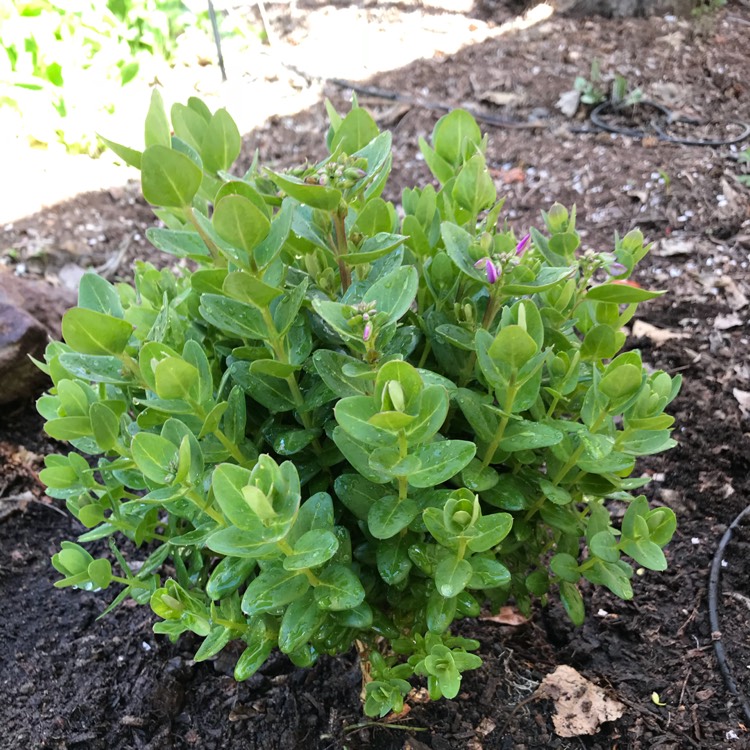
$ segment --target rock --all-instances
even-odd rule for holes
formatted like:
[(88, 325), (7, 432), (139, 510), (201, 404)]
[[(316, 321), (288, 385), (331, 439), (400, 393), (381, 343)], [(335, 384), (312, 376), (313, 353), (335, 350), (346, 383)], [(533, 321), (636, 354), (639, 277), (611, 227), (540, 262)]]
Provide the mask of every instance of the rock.
[(38, 321), (52, 338), (59, 339), (61, 335), (60, 330), (60, 324), (63, 314), (77, 303), (77, 295), (73, 290), (43, 281), (19, 277), (0, 267), (0, 303), (13, 305), (22, 309)]
[(0, 302), (0, 405), (35, 396), (42, 388), (47, 380), (46, 376), (33, 363), (28, 357), (42, 358), (48, 339), (47, 330), (30, 314), (11, 304)]

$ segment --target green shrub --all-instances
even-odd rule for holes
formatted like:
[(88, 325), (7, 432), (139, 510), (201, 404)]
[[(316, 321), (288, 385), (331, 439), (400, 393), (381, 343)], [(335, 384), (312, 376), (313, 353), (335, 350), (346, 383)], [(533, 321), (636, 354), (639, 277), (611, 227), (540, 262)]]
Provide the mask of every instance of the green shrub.
[[(252, 675), (276, 646), (300, 666), (357, 645), (371, 675), (364, 709), (372, 716), (401, 708), (412, 674), (426, 675), (431, 697), (456, 696), (463, 671), (478, 667), (477, 642), (449, 634), (452, 622), (513, 599), (522, 611), (555, 590), (575, 624), (585, 617), (580, 581), (603, 585), (625, 600), (631, 598), (631, 563), (659, 571), (667, 567), (662, 549), (675, 531), (674, 513), (630, 494), (648, 481), (631, 477), (637, 456), (669, 449), (672, 418), (662, 413), (679, 389), (679, 378), (645, 370), (637, 350), (619, 354), (638, 302), (658, 296), (625, 280), (648, 250), (637, 230), (615, 241), (614, 253), (579, 253), (574, 213), (556, 204), (544, 216), (545, 229), (520, 239), (497, 223), (503, 207), (485, 164), (485, 140), (470, 115), (459, 110), (442, 118), (421, 150), (440, 185), (403, 191), (403, 215), (380, 197), (391, 165), (391, 138), (358, 106), (342, 119), (330, 106), (329, 157), (319, 164), (277, 173), (254, 164), (242, 177), (228, 172), (240, 151), (240, 135), (225, 110), (211, 114), (198, 99), (173, 108), (170, 121), (155, 93), (142, 153), (111, 143), (120, 156), (141, 169), (143, 192), (167, 227), (148, 230), (152, 245), (181, 259), (172, 271), (137, 263), (134, 287), (84, 275), (78, 305), (63, 318), (64, 343), (50, 344), (46, 367), (55, 387), (38, 402), (49, 436), (71, 442), (76, 452), (49, 457), (41, 478), (88, 530), (78, 543), (108, 538), (120, 571), (69, 541), (53, 559), (63, 585), (95, 590), (122, 583), (112, 607), (129, 597), (150, 605), (161, 619), (153, 629), (175, 639), (188, 630), (204, 638), (195, 659), (209, 659), (234, 639), (246, 644), (234, 672), (240, 681)], [(145, 551), (129, 564), (114, 543), (123, 536)]]

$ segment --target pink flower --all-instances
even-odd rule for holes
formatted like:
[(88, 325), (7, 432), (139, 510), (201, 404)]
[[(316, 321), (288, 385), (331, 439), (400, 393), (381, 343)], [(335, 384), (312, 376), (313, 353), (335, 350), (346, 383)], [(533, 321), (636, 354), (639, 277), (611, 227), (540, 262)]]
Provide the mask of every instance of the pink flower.
[(499, 272), (493, 261), (488, 257), (484, 257), (475, 263), (473, 267), (480, 269), (485, 269), (488, 280), (490, 284), (495, 284), (500, 276)]
[(369, 322), (367, 322), (364, 328), (363, 335), (363, 341), (367, 342), (370, 338), (372, 333), (372, 324)]
[(516, 247), (516, 256), (522, 256), (528, 247), (530, 240), (530, 234), (527, 233), (519, 242)]

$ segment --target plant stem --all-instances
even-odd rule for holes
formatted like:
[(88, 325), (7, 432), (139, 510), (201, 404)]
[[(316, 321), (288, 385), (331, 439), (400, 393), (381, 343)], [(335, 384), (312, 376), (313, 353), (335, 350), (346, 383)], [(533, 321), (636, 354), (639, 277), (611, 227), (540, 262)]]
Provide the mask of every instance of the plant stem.
[(485, 452), (484, 458), (482, 464), (483, 469), (488, 467), (503, 437), (510, 418), (509, 414), (516, 396), (517, 391), (516, 384), (517, 373), (514, 369), (508, 384), (504, 409), (505, 414), (501, 419), (494, 437), (492, 441)]
[(219, 261), (222, 256), (219, 248), (214, 242), (206, 233), (196, 218), (192, 205), (185, 208), (187, 216), (190, 222), (197, 232), (200, 237), (206, 245), (210, 252), (214, 261)]
[(336, 210), (332, 214), (336, 238), (336, 244), (335, 253), (339, 269), (342, 289), (342, 293), (345, 293), (351, 284), (351, 275), (349, 269), (341, 256), (348, 252), (348, 248), (345, 224), (346, 211), (342, 212)]

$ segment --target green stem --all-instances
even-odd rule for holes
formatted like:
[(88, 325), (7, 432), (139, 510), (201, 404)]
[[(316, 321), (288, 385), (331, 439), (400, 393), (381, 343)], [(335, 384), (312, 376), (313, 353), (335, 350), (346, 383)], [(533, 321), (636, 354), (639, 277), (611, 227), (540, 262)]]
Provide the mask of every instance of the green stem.
[(214, 261), (218, 261), (221, 257), (221, 251), (211, 238), (208, 236), (199, 223), (191, 205), (186, 208), (186, 214), (190, 222), (206, 245), (210, 252)]
[(342, 293), (345, 293), (351, 284), (351, 276), (350, 271), (345, 262), (341, 256), (347, 254), (348, 248), (345, 224), (346, 211), (342, 212), (335, 210), (332, 215), (335, 229), (336, 241), (335, 253), (339, 269), (342, 289)]
[(203, 512), (214, 520), (220, 527), (225, 527), (226, 523), (222, 514), (218, 511), (210, 504), (204, 504), (203, 500), (196, 491), (191, 491), (185, 496)]
[(139, 581), (134, 578), (125, 578), (120, 576), (112, 575), (111, 580), (129, 587), (134, 588), (150, 589), (150, 585), (146, 583)]
[[(309, 568), (299, 569), (299, 572), (304, 573), (310, 583), (313, 587), (320, 585), (321, 581)], [(295, 552), (292, 547), (284, 538), (276, 542), (277, 547), (287, 556), (291, 555)]]
[(517, 393), (516, 382), (517, 372), (514, 370), (509, 381), (507, 390), (505, 404), (503, 410), (505, 414), (501, 419), (494, 437), (492, 441), (485, 452), (484, 458), (482, 464), (483, 469), (488, 467), (503, 437), (510, 418), (510, 412)]

